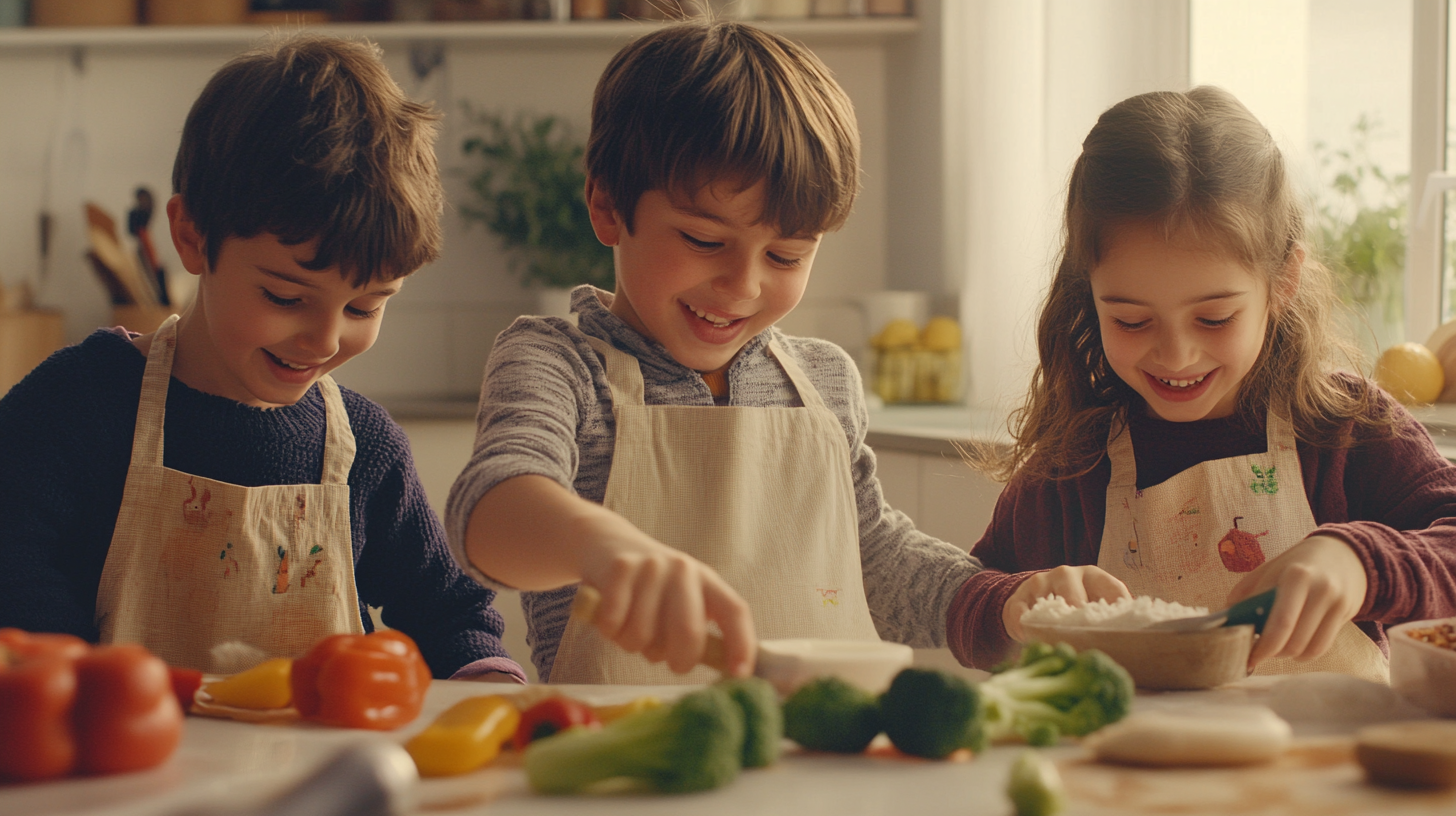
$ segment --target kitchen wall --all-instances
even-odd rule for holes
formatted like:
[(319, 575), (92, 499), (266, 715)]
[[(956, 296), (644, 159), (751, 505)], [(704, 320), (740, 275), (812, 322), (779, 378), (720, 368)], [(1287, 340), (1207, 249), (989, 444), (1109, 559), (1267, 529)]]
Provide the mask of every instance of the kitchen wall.
[[(163, 200), (170, 189), (171, 164), (186, 111), (210, 74), (242, 46), (237, 42), (94, 43), (81, 47), (28, 45), (14, 33), (0, 43), (0, 169), (7, 193), (0, 201), (0, 285), (31, 284), (41, 304), (64, 309), (71, 342), (112, 321), (102, 286), (85, 263), (81, 201), (96, 200), (123, 223), (135, 186), (147, 185)], [(446, 114), (438, 150), (449, 198), (444, 257), (415, 275), (391, 303), (378, 345), (337, 373), (338, 380), (388, 404), (407, 400), (474, 399), (490, 341), (518, 314), (534, 312), (534, 296), (518, 284), (493, 235), (479, 225), (466, 225), (455, 208), (465, 195), (460, 146), (468, 131), (461, 107), (466, 100), (479, 108), (556, 114), (585, 133), (595, 78), (627, 36), (454, 40), (443, 42), (442, 64), (426, 73), (411, 69), (411, 42), (398, 38), (381, 40), (390, 71), (411, 96), (434, 101)], [(864, 191), (847, 226), (824, 241), (803, 306), (784, 322), (789, 331), (828, 337), (851, 349), (860, 348), (864, 336), (856, 296), (891, 285), (887, 259), (887, 193), (892, 172), (888, 140), (891, 52), (911, 46), (916, 34), (857, 37), (817, 37), (811, 27), (804, 37), (835, 73), (856, 104), (863, 138)], [(193, 285), (169, 245), (161, 211), (151, 224), (176, 291), (186, 293)], [(54, 226), (49, 257), (40, 257), (38, 218), (52, 212)]]

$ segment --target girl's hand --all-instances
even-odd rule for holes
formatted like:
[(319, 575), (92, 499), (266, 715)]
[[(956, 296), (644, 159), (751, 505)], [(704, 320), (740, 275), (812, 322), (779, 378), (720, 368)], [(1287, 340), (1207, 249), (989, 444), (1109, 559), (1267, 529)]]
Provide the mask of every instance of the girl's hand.
[(1312, 660), (1328, 650), (1341, 626), (1352, 619), (1363, 605), (1368, 587), (1364, 566), (1349, 545), (1338, 537), (1313, 535), (1251, 572), (1232, 589), (1228, 597), (1229, 605), (1271, 588), (1277, 588), (1275, 603), (1249, 658), (1250, 671), (1262, 660), (1277, 657)]
[(1047, 571), (1034, 573), (1021, 584), (1003, 607), (1003, 623), (1009, 636), (1018, 642), (1022, 642), (1024, 637), (1020, 622), (1021, 616), (1040, 598), (1052, 595), (1060, 596), (1071, 606), (1081, 606), (1092, 600), (1114, 601), (1130, 596), (1130, 592), (1118, 578), (1096, 566), (1067, 566), (1063, 565)]
[(592, 620), (604, 636), (628, 652), (638, 652), (650, 662), (665, 662), (674, 672), (683, 673), (697, 665), (703, 656), (709, 619), (717, 623), (722, 633), (727, 668), (730, 675), (744, 677), (752, 672), (757, 646), (749, 605), (711, 567), (644, 534), (621, 517), (611, 514), (614, 518), (598, 528), (581, 562), (583, 582), (599, 590), (602, 598)]

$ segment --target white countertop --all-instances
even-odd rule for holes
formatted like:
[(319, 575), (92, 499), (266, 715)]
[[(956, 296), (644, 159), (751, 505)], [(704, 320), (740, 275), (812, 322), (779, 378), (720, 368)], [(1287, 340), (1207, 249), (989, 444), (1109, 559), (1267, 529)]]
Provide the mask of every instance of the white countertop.
[[(422, 781), (414, 814), (644, 814), (844, 816), (908, 813), (920, 816), (1010, 813), (1003, 791), (1009, 766), (1022, 747), (995, 747), (974, 758), (935, 762), (892, 755), (833, 756), (805, 754), (791, 747), (777, 766), (743, 772), (737, 781), (713, 792), (681, 796), (542, 797), (529, 792), (517, 762), (509, 754), (496, 764), (464, 776)], [(465, 697), (521, 689), (436, 680), (420, 719), (398, 731), (384, 734), (300, 725), (257, 725), (189, 716), (180, 750), (163, 767), (136, 774), (0, 787), (0, 812), (9, 816), (67, 814), (126, 816), (207, 812), (257, 805), (296, 784), (346, 744), (361, 740), (407, 740), (448, 706)], [(1456, 812), (1456, 793), (1399, 793), (1367, 785), (1349, 753), (1354, 723), (1326, 715), (1288, 716), (1296, 731), (1295, 747), (1272, 765), (1232, 770), (1153, 770), (1112, 767), (1089, 762), (1082, 747), (1069, 743), (1046, 751), (1058, 764), (1071, 798), (1067, 816), (1138, 813), (1217, 814), (1431, 814)], [(1258, 677), (1214, 691), (1138, 695), (1135, 710), (1270, 703), (1274, 678)], [(623, 687), (563, 687), (570, 694), (598, 703), (622, 701), (649, 690)], [(1407, 717), (1411, 710), (1386, 705), (1377, 715)], [(652, 689), (666, 698), (681, 688)]]

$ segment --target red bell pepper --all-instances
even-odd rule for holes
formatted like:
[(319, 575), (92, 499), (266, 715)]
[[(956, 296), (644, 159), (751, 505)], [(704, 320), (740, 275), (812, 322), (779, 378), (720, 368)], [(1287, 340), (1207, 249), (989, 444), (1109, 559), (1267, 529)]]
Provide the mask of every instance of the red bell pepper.
[(601, 727), (600, 719), (592, 707), (579, 701), (561, 696), (554, 696), (541, 701), (523, 711), (512, 742), (515, 751), (522, 751), (531, 741), (548, 737), (572, 727)]
[(203, 673), (197, 669), (182, 668), (169, 666), (170, 680), (173, 692), (184, 714), (190, 713), (196, 699), (197, 692), (202, 687)]
[(338, 727), (392, 730), (410, 722), (419, 715), (431, 678), (430, 670), (412, 639), (396, 630), (381, 630), (368, 635), (332, 635), (318, 642), (302, 657), (294, 661), (290, 679), (294, 706), (303, 718)]
[(54, 778), (72, 773), (105, 774), (144, 769), (160, 764), (174, 752), (181, 737), (182, 715), (174, 697), (166, 665), (139, 644), (93, 647), (69, 635), (30, 634), (17, 629), (0, 629), (0, 760), (0, 779), (26, 781)]

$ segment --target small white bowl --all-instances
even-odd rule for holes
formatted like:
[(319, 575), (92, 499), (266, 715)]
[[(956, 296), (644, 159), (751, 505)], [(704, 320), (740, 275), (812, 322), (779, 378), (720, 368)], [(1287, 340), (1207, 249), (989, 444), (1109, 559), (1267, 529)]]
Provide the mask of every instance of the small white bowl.
[(1391, 686), (1409, 701), (1430, 712), (1449, 717), (1456, 716), (1456, 650), (1441, 647), (1410, 636), (1409, 630), (1427, 628), (1442, 624), (1456, 624), (1456, 617), (1403, 623), (1389, 629)]
[(902, 644), (886, 642), (802, 638), (760, 640), (755, 674), (770, 681), (782, 695), (789, 695), (800, 686), (817, 677), (834, 676), (872, 693), (883, 692), (897, 673), (911, 664), (914, 655), (912, 647)]

